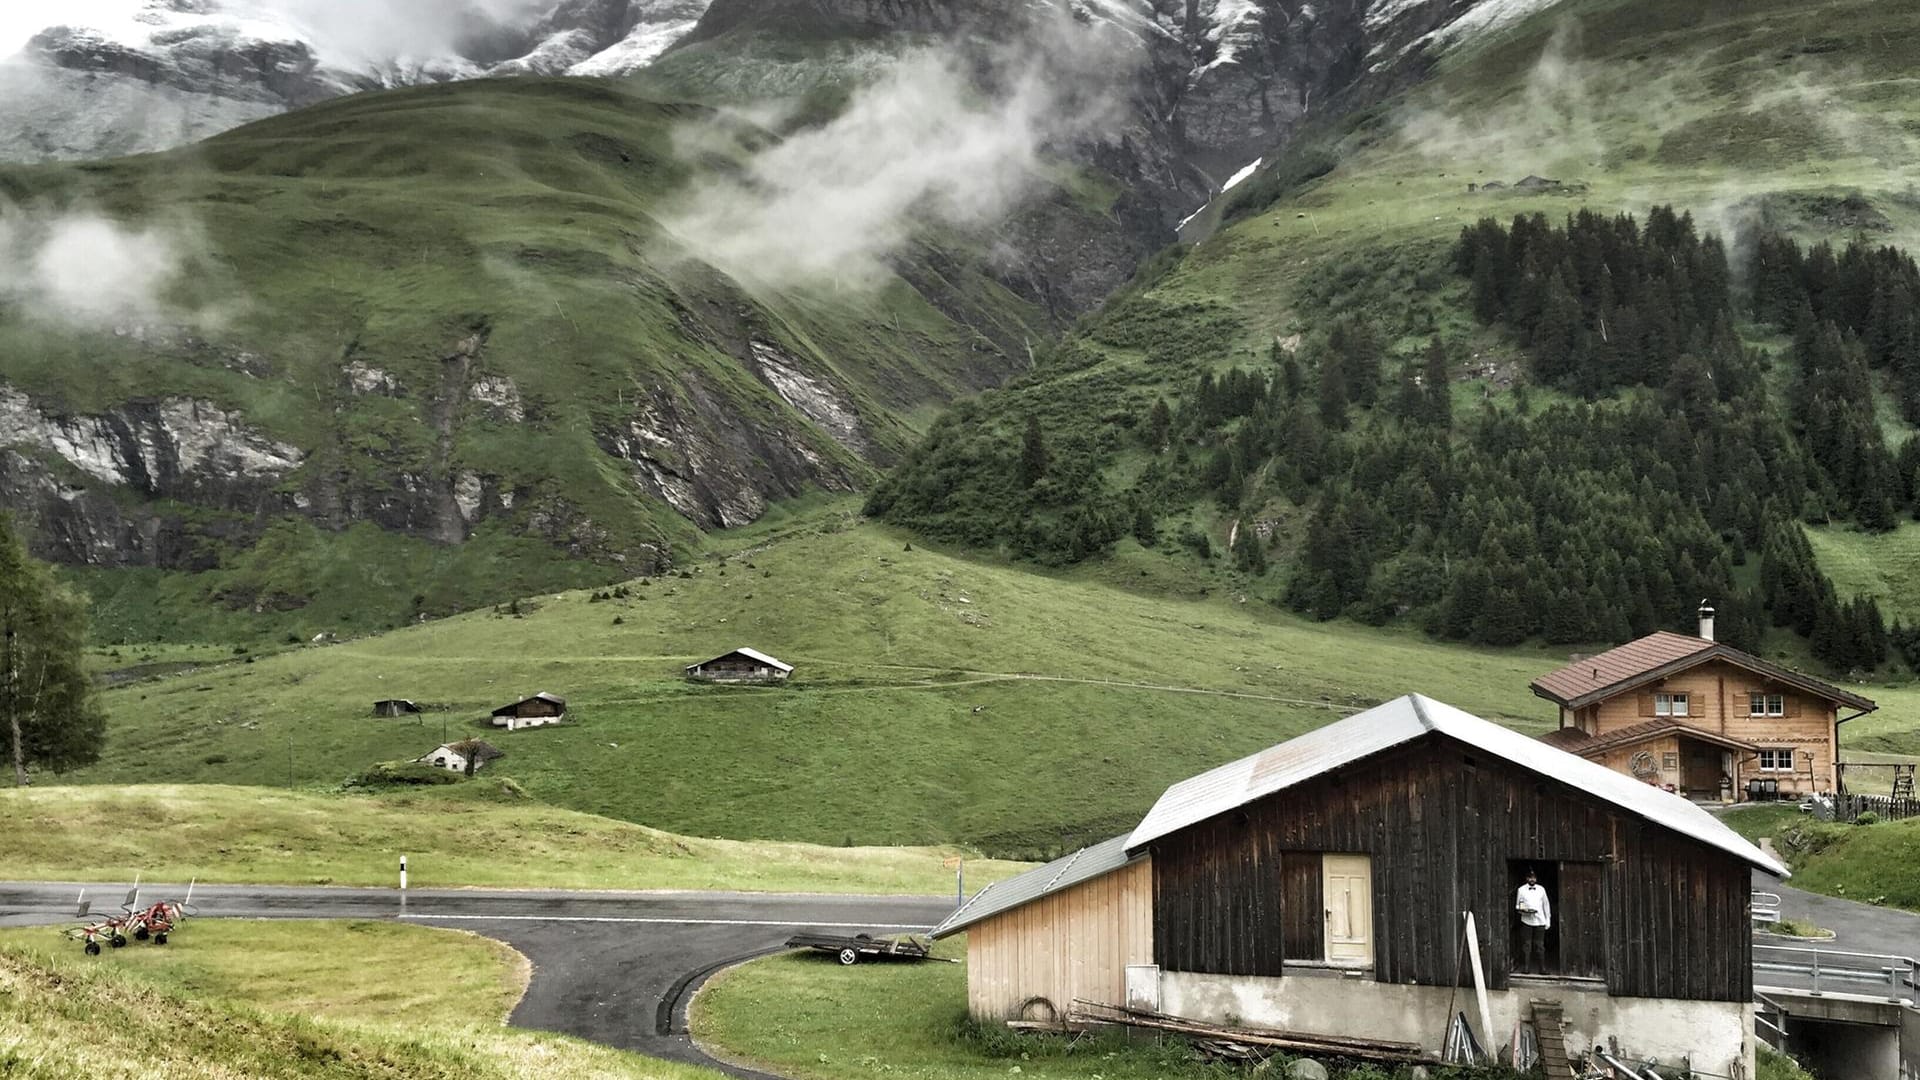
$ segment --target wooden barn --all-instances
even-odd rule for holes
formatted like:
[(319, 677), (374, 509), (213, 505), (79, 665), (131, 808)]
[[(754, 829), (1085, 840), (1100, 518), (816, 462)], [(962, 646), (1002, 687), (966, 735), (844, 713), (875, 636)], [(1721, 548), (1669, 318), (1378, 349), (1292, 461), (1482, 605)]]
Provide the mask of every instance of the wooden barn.
[(705, 661), (688, 666), (685, 670), (687, 678), (700, 681), (738, 683), (768, 683), (785, 681), (794, 670), (792, 666), (754, 649), (742, 647)]
[[(1728, 1075), (1737, 1063), (1753, 1075), (1750, 871), (1786, 876), (1786, 869), (1687, 800), (1430, 699), (1410, 695), (1172, 786), (1126, 839), (1089, 849), (1106, 872), (1095, 878), (1044, 868), (997, 887), (1021, 903), (995, 906), (987, 889), (937, 932), (965, 929), (983, 941), (979, 972), (969, 936), (969, 995), (976, 1016), (1007, 1019), (1036, 998), (1068, 994), (1208, 1021), (1409, 1043), (1437, 1052), (1454, 1012), (1478, 1013), (1463, 916), (1473, 914), (1493, 1031), (1473, 1022), (1482, 1045), (1497, 1045), (1542, 1002), (1557, 1003), (1569, 1048), (1617, 1039), (1632, 1054)], [(1554, 917), (1540, 961), (1522, 973), (1515, 892), (1531, 868), (1548, 891)], [(1106, 880), (1123, 912), (1140, 885), (1122, 873), (1150, 876), (1151, 929), (1143, 934), (1127, 918), (1075, 921), (1093, 899), (1089, 884)], [(1100, 938), (1099, 961), (1085, 958), (1084, 933)]]
[(566, 700), (559, 696), (543, 691), (532, 696), (496, 709), (491, 714), (492, 725), (509, 731), (563, 722), (566, 717)]
[(373, 716), (383, 718), (397, 718), (421, 713), (421, 707), (413, 701), (404, 699), (386, 699), (374, 702)]

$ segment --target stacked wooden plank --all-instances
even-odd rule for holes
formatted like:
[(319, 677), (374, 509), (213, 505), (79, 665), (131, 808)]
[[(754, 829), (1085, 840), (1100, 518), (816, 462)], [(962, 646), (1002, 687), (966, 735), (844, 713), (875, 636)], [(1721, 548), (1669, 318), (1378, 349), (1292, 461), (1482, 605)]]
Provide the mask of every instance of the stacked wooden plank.
[(1565, 1049), (1562, 1007), (1559, 1001), (1533, 1000), (1531, 1004), (1534, 1025), (1537, 1033), (1542, 1066), (1547, 1080), (1576, 1080)]
[(1106, 1024), (1168, 1032), (1224, 1047), (1239, 1046), (1392, 1063), (1423, 1061), (1418, 1045), (1354, 1037), (1293, 1032), (1276, 1029), (1232, 1027), (1156, 1012), (1075, 998), (1065, 1018), (1069, 1024)]

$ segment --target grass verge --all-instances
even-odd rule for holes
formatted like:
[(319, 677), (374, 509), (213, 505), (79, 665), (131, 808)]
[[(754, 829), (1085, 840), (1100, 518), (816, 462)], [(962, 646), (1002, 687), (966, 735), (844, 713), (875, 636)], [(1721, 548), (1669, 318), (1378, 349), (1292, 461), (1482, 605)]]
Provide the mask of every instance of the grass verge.
[[(449, 1080), (500, 1078), (703, 1080), (718, 1074), (622, 1053), (561, 1036), (506, 1030), (500, 1023), (517, 994), (525, 960), (493, 943), (457, 932), (382, 924), (211, 922), (191, 926), (165, 949), (137, 946), (92, 959), (61, 943), (47, 927), (0, 932), (0, 1075), (39, 1080), (85, 1076), (107, 1080), (168, 1076)], [(412, 987), (388, 985), (409, 980), (344, 977), (390, 966), (397, 952), (408, 957), (409, 969), (434, 973)], [(313, 948), (312, 935), (329, 934), (327, 948)]]
[[(0, 791), (0, 862), (8, 879), (126, 881), (138, 873), (151, 880), (252, 884), (393, 885), (400, 853), (409, 855), (412, 887), (488, 886), (599, 889), (691, 889), (939, 895), (953, 890), (953, 871), (943, 865), (954, 849), (840, 848), (793, 843), (713, 840), (682, 836), (499, 794), (503, 788), (482, 778), (456, 787), (372, 795), (335, 795), (207, 785), (108, 787), (40, 787)], [(970, 885), (1005, 878), (1025, 868), (1022, 864), (977, 860), (966, 864)]]
[[(964, 964), (874, 964), (843, 968), (824, 955), (791, 953), (742, 964), (711, 980), (694, 1001), (693, 1035), (711, 1052), (800, 1080), (832, 1080), (866, 1074), (958, 1080), (1080, 1078), (1087, 1080), (1168, 1080), (1248, 1076), (1245, 1066), (1200, 1062), (1182, 1041), (1106, 1035), (1069, 1039), (1017, 1035), (998, 1026), (974, 1024), (965, 1014), (966, 976)], [(1504, 1080), (1510, 1072), (1432, 1069), (1434, 1078)], [(1360, 1069), (1332, 1074), (1341, 1080), (1390, 1080), (1394, 1072)], [(964, 937), (938, 943), (935, 956), (962, 958), (965, 952)]]
[(1794, 874), (1791, 884), (1798, 888), (1856, 901), (1920, 911), (1920, 819), (1857, 825), (1803, 821), (1774, 835), (1775, 846), (1785, 855)]

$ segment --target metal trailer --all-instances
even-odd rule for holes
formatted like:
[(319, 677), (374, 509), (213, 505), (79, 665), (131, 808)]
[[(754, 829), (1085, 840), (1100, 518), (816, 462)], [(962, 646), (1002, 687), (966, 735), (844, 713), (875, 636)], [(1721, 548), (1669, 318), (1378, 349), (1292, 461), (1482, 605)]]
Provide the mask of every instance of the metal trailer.
[(853, 965), (864, 959), (915, 962), (931, 959), (932, 946), (928, 941), (911, 935), (877, 938), (864, 933), (850, 936), (834, 935), (801, 932), (794, 935), (785, 943), (788, 948), (807, 949), (835, 955), (841, 965)]

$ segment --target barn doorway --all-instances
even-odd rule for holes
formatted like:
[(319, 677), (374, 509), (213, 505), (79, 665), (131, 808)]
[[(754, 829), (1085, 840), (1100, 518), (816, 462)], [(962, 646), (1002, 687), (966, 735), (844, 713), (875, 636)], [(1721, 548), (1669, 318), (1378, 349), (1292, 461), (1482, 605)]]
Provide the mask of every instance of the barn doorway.
[(1323, 898), (1326, 912), (1325, 929), (1325, 955), (1328, 963), (1342, 966), (1371, 967), (1374, 959), (1372, 936), (1373, 914), (1370, 856), (1328, 853), (1322, 857), (1323, 879)]
[[(1561, 934), (1562, 883), (1559, 863), (1547, 860), (1510, 860), (1505, 908), (1508, 927), (1509, 969), (1513, 974), (1556, 975), (1563, 973)], [(1525, 953), (1525, 941), (1520, 914), (1515, 908), (1515, 901), (1529, 871), (1536, 875), (1538, 883), (1546, 892), (1550, 925), (1545, 935), (1543, 959), (1528, 964)]]

